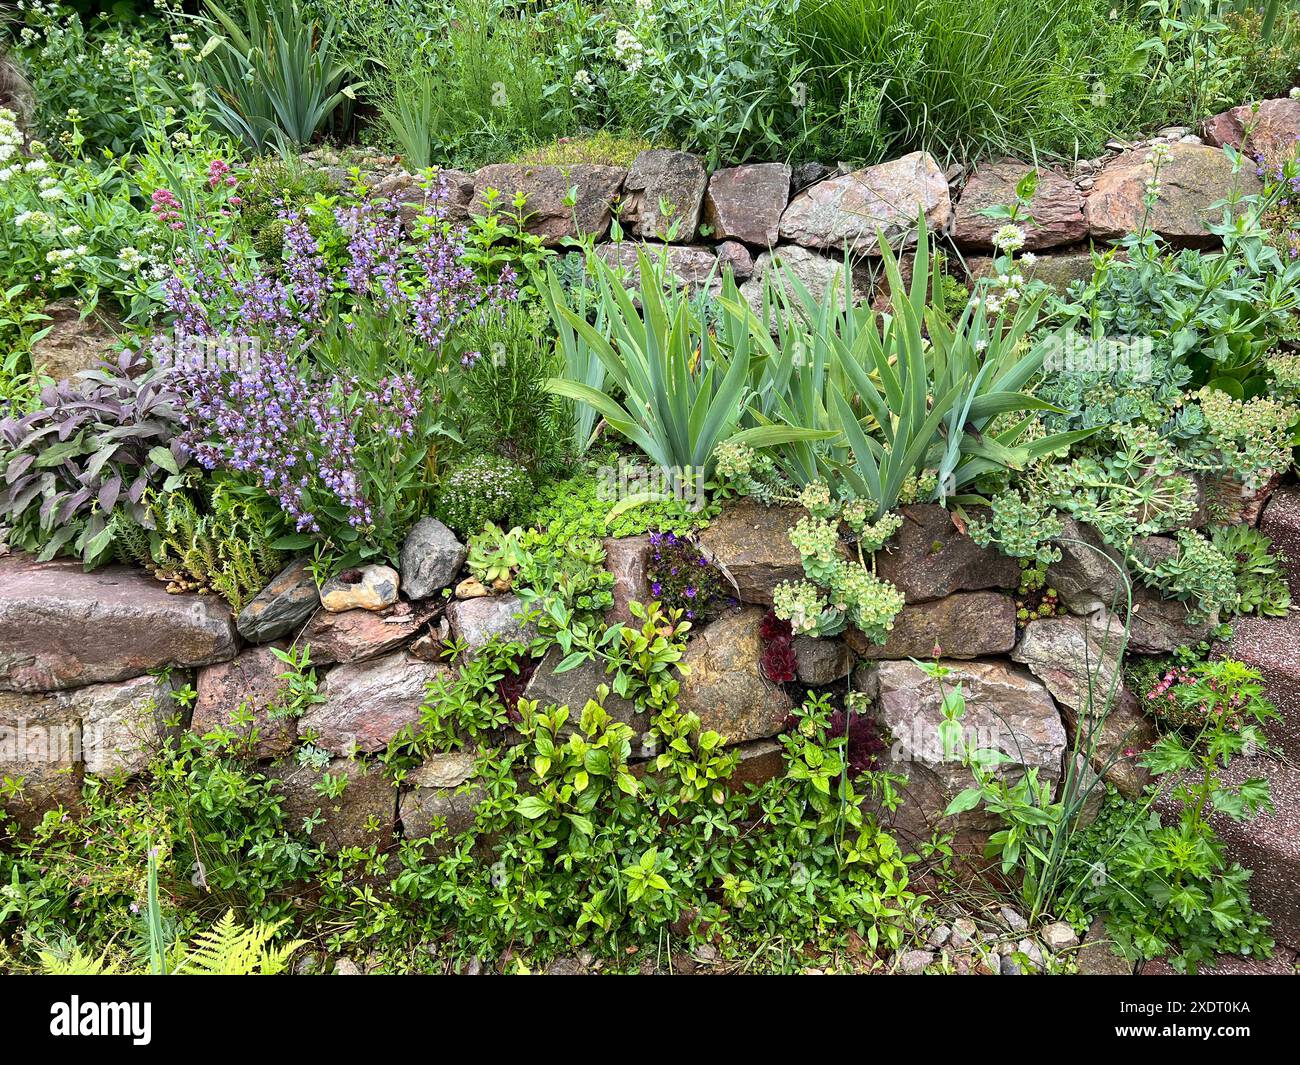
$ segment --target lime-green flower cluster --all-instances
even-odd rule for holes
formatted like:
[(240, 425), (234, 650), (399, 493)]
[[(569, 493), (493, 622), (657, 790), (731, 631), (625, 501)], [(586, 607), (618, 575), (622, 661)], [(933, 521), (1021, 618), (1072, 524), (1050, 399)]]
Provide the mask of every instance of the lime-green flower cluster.
[(1238, 400), (1223, 392), (1206, 387), (1197, 393), (1210, 440), (1219, 453), (1223, 470), (1237, 477), (1248, 488), (1257, 489), (1275, 475), (1286, 471), (1290, 466), (1300, 411), (1294, 403), (1261, 396), (1246, 400)]
[[(835, 499), (826, 483), (815, 480), (803, 488), (798, 500), (809, 511), (789, 531), (789, 538), (800, 554), (807, 580), (783, 583), (774, 591), (774, 610), (778, 617), (788, 621), (798, 635), (831, 636), (851, 624), (875, 642), (883, 644), (903, 603), (903, 595), (895, 586), (874, 574), (874, 559), (868, 560), (901, 527), (901, 516), (891, 511), (873, 523), (866, 520), (877, 508), (857, 499), (845, 503)], [(849, 543), (841, 538), (841, 524), (849, 529), (857, 557), (852, 557)]]

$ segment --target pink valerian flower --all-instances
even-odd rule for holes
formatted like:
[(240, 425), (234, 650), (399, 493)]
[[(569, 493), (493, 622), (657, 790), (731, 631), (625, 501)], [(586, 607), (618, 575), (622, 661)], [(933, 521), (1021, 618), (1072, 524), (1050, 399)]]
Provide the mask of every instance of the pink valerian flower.
[(180, 202), (175, 195), (165, 188), (160, 187), (154, 190), (151, 196), (151, 212), (158, 220), (174, 230), (180, 230), (184, 228), (184, 223), (181, 219)]
[(238, 179), (232, 172), (230, 166), (223, 160), (218, 158), (209, 163), (208, 174), (209, 189), (214, 190), (223, 185), (229, 188), (238, 188)]

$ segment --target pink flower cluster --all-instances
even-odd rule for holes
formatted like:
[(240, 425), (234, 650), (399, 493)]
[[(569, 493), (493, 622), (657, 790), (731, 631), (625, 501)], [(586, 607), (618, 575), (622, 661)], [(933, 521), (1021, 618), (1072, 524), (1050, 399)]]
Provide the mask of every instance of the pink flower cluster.
[(181, 204), (174, 194), (167, 189), (161, 187), (153, 191), (151, 198), (151, 211), (158, 220), (173, 230), (180, 230), (184, 228), (184, 223), (181, 218), (180, 208)]

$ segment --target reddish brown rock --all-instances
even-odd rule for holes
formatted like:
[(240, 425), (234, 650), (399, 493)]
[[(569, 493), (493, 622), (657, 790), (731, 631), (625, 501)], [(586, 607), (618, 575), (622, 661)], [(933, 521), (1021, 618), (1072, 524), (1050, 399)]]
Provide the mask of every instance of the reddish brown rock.
[(711, 238), (718, 240), (736, 240), (762, 248), (774, 246), (778, 241), (780, 220), (790, 198), (791, 170), (788, 165), (779, 163), (760, 163), (719, 170), (710, 177), (704, 203), (704, 223), (712, 228)]
[(845, 638), (856, 654), (869, 659), (928, 659), (934, 656), (934, 648), (939, 647), (944, 657), (963, 659), (1005, 653), (1011, 649), (1016, 639), (1016, 608), (1010, 595), (993, 592), (956, 593), (938, 600), (906, 605), (897, 617), (884, 645), (875, 644), (855, 629), (847, 629)]
[(380, 656), (404, 646), (411, 641), (434, 613), (433, 609), (404, 602), (379, 612), (357, 609), (337, 613), (319, 612), (302, 632), (298, 642), (310, 648), (312, 662), (322, 665), (360, 661)]
[(42, 311), (50, 320), (40, 323), (40, 328), (49, 332), (30, 346), (33, 366), (57, 382), (68, 379), (81, 371), (95, 369), (106, 359), (111, 359), (124, 331), (122, 323), (101, 308), (83, 316), (83, 309), (74, 299), (54, 301)]
[[(982, 164), (966, 183), (956, 208), (953, 239), (961, 246), (979, 250), (992, 250), (992, 236), (1005, 221), (985, 216), (982, 212), (990, 207), (1014, 205), (1016, 184), (1035, 167), (1030, 164), (1012, 160)], [(1023, 250), (1036, 251), (1075, 243), (1085, 239), (1088, 231), (1083, 214), (1083, 199), (1072, 180), (1052, 170), (1040, 170), (1037, 188), (1028, 209), (1028, 216), (1018, 223), (1027, 235)]]
[(1267, 163), (1275, 166), (1294, 156), (1300, 139), (1300, 100), (1283, 98), (1262, 101), (1257, 105), (1243, 105), (1209, 118), (1204, 122), (1203, 135), (1207, 143), (1217, 146), (1226, 145), (1246, 151), (1252, 158), (1261, 154)]
[[(296, 738), (297, 718), (277, 712), (286, 685), (281, 676), (289, 667), (272, 652), (275, 645), (263, 645), (244, 650), (232, 660), (198, 670), (196, 682), (197, 694), (190, 728), (199, 736), (221, 729), (232, 731), (244, 737), (248, 752), (253, 758), (268, 759), (282, 756), (292, 751)], [(252, 719), (246, 724), (237, 724), (235, 718), (250, 714)]]
[(783, 581), (804, 579), (800, 554), (790, 541), (788, 531), (804, 512), (794, 508), (768, 507), (751, 500), (740, 500), (728, 506), (699, 536), (698, 545), (701, 554), (719, 567), (742, 602), (771, 606), (774, 588)]
[(666, 149), (651, 149), (638, 154), (626, 177), (620, 219), (625, 228), (636, 237), (651, 240), (671, 240), (677, 243), (689, 243), (694, 240), (699, 223), (702, 199), (708, 182), (707, 174), (699, 158), (689, 153)]
[(1234, 176), (1231, 163), (1221, 150), (1202, 145), (1176, 143), (1168, 146), (1169, 154), (1159, 168), (1160, 196), (1148, 219), (1145, 202), (1146, 188), (1154, 173), (1154, 163), (1147, 160), (1148, 151), (1143, 149), (1125, 152), (1109, 161), (1098, 175), (1084, 202), (1090, 235), (1097, 240), (1114, 240), (1140, 229), (1145, 219), (1152, 230), (1173, 243), (1202, 247), (1214, 239), (1204, 223), (1221, 219), (1221, 210), (1211, 206), (1225, 199), (1236, 186), (1245, 194), (1258, 193), (1262, 187), (1251, 166)]
[(325, 701), (308, 709), (299, 722), (300, 733), (313, 732), (317, 745), (336, 754), (369, 753), (380, 751), (405, 728), (418, 725), (421, 706), (426, 699), (428, 683), (451, 673), (446, 665), (426, 662), (400, 651), (379, 659), (336, 666), (327, 674), (321, 692)]
[(613, 605), (606, 617), (608, 623), (636, 624), (628, 606), (632, 602), (648, 603), (652, 599), (647, 574), (650, 540), (648, 535), (634, 537), (608, 538), (603, 541), (606, 569), (614, 575), (615, 581), (612, 589)]
[(680, 681), (679, 706), (682, 712), (698, 714), (703, 728), (718, 731), (730, 745), (773, 736), (783, 727), (792, 707), (791, 698), (783, 689), (765, 679), (758, 668), (763, 645), (758, 632), (765, 612), (751, 607), (723, 617), (695, 632), (682, 661), (691, 671)]
[[(527, 231), (540, 237), (547, 246), (557, 245), (566, 237), (590, 236), (599, 239), (608, 231), (614, 202), (621, 190), (626, 172), (621, 168), (590, 164), (580, 164), (564, 168), (542, 165), (502, 163), (483, 167), (475, 173), (474, 200), (470, 213), (483, 214), (487, 189), (499, 190), (498, 210), (510, 210), (515, 192), (523, 192), (527, 198), (524, 210), (530, 216), (526, 225)], [(571, 186), (577, 190), (576, 204), (571, 206), (565, 203)]]
[(878, 232), (892, 245), (915, 239), (915, 228), (922, 213), (931, 232), (946, 228), (953, 214), (945, 173), (928, 153), (915, 152), (896, 160), (826, 179), (797, 194), (784, 211), (779, 228), (781, 238), (812, 248), (867, 254), (878, 253)]
[(21, 691), (55, 690), (131, 678), (168, 666), (192, 667), (230, 659), (237, 650), (237, 639), (229, 608), (215, 596), (172, 595), (146, 572), (113, 565), (87, 574), (75, 560), (59, 560), (38, 565), (27, 555), (15, 554), (0, 558), (0, 690)]
[[(311, 820), (310, 837), (332, 852), (349, 848), (386, 847), (392, 842), (396, 828), (397, 792), (379, 765), (348, 758), (336, 758), (322, 769), (289, 761), (277, 763), (266, 770), (266, 775), (275, 781), (276, 790), (284, 797), (283, 808), (290, 832), (304, 832), (304, 823)], [(339, 796), (329, 797), (321, 792), (326, 774), (333, 780), (347, 780)]]
[(936, 504), (917, 504), (902, 507), (904, 522), (898, 533), (875, 558), (878, 575), (894, 584), (903, 592), (908, 604), (943, 598), (959, 591), (975, 591), (998, 588), (1011, 589), (1019, 587), (1021, 577), (1018, 563), (993, 549), (979, 546), (955, 526), (949, 512)]
[[(904, 844), (914, 847), (929, 839), (935, 829), (954, 831), (959, 849), (980, 852), (987, 835), (999, 826), (998, 818), (981, 808), (944, 816), (951, 799), (971, 785), (970, 770), (946, 751), (938, 729), (943, 719), (940, 688), (918, 665), (908, 661), (886, 661), (874, 666), (875, 712), (890, 744), (883, 766), (908, 776), (899, 810), (887, 819)], [(942, 661), (950, 671), (945, 683), (949, 688), (961, 684), (967, 709), (961, 723), (967, 747), (998, 749), (1011, 759), (1003, 771), (1016, 772), (1015, 766), (1037, 769), (1040, 782), (1056, 782), (1061, 778), (1067, 742), (1060, 716), (1047, 690), (1024, 669), (997, 662)]]

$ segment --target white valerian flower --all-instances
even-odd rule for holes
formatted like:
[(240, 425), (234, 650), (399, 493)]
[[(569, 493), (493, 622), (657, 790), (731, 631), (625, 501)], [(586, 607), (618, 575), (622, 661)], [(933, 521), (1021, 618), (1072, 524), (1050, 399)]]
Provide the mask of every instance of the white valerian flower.
[(124, 247), (118, 252), (117, 261), (119, 266), (123, 273), (134, 273), (144, 264), (145, 258), (138, 250), (132, 247)]
[(1291, 100), (1300, 100), (1300, 86), (1290, 88), (1288, 95)]
[(65, 191), (61, 186), (55, 185), (44, 189), (39, 194), (41, 199), (52, 202), (64, 199)]
[(14, 167), (7, 167), (5, 168), (0, 168), (0, 184), (6, 183), (14, 176), (17, 171)]
[(1021, 261), (1024, 265), (1033, 266), (1037, 261), (1037, 257), (1035, 253), (1031, 252), (1025, 252), (1021, 257)]
[(641, 68), (644, 58), (644, 49), (640, 40), (630, 31), (624, 28), (620, 28), (616, 31), (614, 45), (614, 55), (616, 60), (621, 63), (629, 73), (635, 73)]
[(193, 46), (189, 39), (188, 33), (173, 33), (169, 38), (174, 50), (179, 54), (183, 55), (188, 53), (193, 50)]
[(66, 239), (71, 239), (80, 235), (82, 231), (80, 226), (76, 224), (71, 224), (64, 227), (60, 230), (60, 235)]
[(24, 166), (24, 170), (28, 173), (40, 173), (48, 170), (48, 162), (43, 158), (35, 158), (28, 161)]
[(1009, 223), (1002, 226), (993, 234), (992, 242), (995, 247), (1005, 252), (1013, 253), (1023, 247), (1026, 239), (1025, 231), (1019, 226)]
[(589, 71), (585, 69), (579, 69), (574, 73), (572, 81), (574, 88), (584, 90), (589, 89), (592, 85), (592, 78)]

